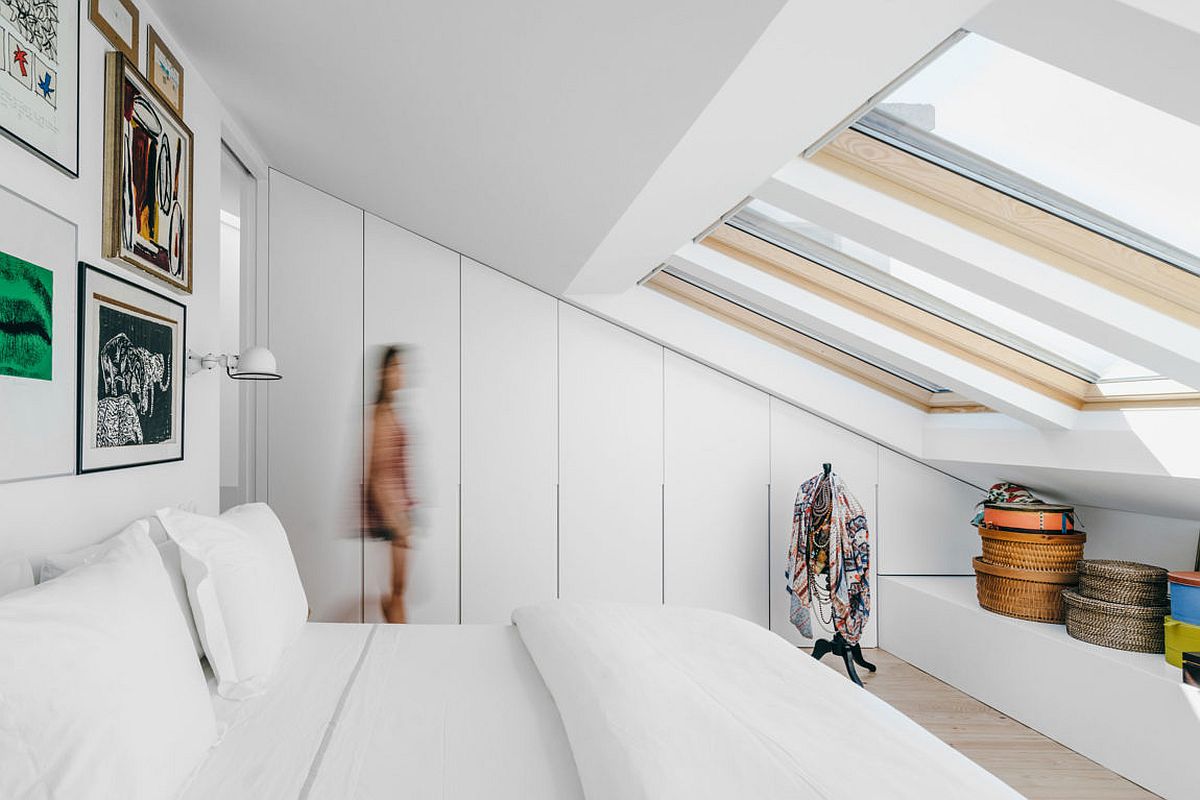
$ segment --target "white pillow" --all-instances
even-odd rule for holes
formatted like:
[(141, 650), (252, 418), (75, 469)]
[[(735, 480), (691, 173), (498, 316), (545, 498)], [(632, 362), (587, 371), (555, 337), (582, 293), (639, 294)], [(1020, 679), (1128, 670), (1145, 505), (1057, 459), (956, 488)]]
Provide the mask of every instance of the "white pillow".
[(97, 559), (52, 581), (0, 598), (0, 779), (0, 798), (156, 799), (174, 796), (217, 738), (215, 717), (202, 669), (191, 648), (168, 579), (144, 521), (124, 530)]
[(22, 555), (0, 558), (0, 596), (22, 589), (30, 587), (34, 585), (32, 566), (29, 560)]
[(225, 698), (241, 699), (263, 692), (284, 650), (295, 640), (307, 618), (307, 601), (283, 526), (268, 506), (258, 503), (235, 507), (216, 518), (165, 508), (156, 513), (170, 537), (179, 545), (183, 570), (193, 613), (208, 660), (218, 680), (218, 693)]
[[(198, 658), (204, 655), (188, 598), (186, 586), (182, 571), (178, 546), (169, 538), (156, 518), (134, 522), (126, 530), (136, 526), (148, 524), (152, 541), (156, 546), (170, 581), (193, 644), (194, 652)], [(99, 543), (70, 552), (46, 556), (39, 571), (39, 582), (49, 581), (73, 569), (93, 561), (105, 552), (116, 536)]]

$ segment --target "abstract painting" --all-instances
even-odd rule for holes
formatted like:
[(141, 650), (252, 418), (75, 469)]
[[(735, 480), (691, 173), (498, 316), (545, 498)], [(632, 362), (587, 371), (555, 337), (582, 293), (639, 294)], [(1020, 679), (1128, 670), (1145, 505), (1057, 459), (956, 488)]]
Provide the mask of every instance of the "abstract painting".
[(3, 68), (12, 80), (0, 80), (0, 128), (6, 135), (74, 177), (78, 176), (78, 62), (79, 10), (77, 0), (0, 0), (0, 44), (3, 48)]
[(80, 303), (79, 472), (86, 472), (182, 459), (182, 404), (186, 310), (181, 304), (87, 265), (80, 265)]
[(52, 380), (53, 366), (53, 272), (0, 251), (0, 375), (47, 381)]
[(187, 126), (123, 55), (112, 51), (106, 55), (106, 116), (104, 184), (103, 256), (139, 268), (180, 291), (192, 292), (192, 210), (193, 136)]

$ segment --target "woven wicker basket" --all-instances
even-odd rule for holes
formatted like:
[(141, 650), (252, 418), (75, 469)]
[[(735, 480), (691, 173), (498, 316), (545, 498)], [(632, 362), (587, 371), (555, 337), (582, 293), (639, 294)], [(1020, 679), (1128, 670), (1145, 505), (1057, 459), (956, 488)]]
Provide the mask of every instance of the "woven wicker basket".
[(1076, 584), (1078, 575), (1073, 571), (1041, 571), (1025, 570), (989, 563), (979, 556), (972, 561), (976, 572), (977, 596), (981, 607), (997, 613), (1022, 619), (1050, 623), (1061, 623), (1063, 619), (1063, 606), (1062, 589)]
[(1114, 603), (1083, 596), (1073, 589), (1065, 589), (1062, 593), (1066, 609), (1066, 626), (1068, 634), (1079, 640), (1110, 648), (1137, 652), (1164, 653), (1164, 619), (1170, 608), (1165, 606), (1146, 607)]
[(1095, 560), (1079, 560), (1077, 567), (1079, 578), (1078, 593), (1084, 597), (1123, 605), (1147, 607), (1167, 606), (1167, 570), (1159, 567), (1127, 561)]
[(1074, 572), (1077, 564), (1083, 553), (1086, 535), (1082, 533), (1072, 534), (1050, 534), (1024, 533), (979, 527), (983, 559), (989, 563), (1028, 570), (1039, 570), (1063, 572)]

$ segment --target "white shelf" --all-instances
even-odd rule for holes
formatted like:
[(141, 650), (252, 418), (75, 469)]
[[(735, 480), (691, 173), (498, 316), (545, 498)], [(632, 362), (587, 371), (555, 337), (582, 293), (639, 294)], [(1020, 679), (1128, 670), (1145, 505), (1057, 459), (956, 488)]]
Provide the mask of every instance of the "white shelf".
[(1181, 680), (1181, 671), (1167, 663), (1161, 654), (1134, 653), (1103, 647), (1074, 639), (1067, 633), (1064, 625), (1033, 622), (1012, 618), (986, 611), (978, 605), (974, 577), (948, 576), (921, 576), (888, 578), (950, 603), (954, 603), (986, 618), (986, 622), (1003, 626), (1013, 626), (1031, 635), (1043, 637), (1060, 645), (1077, 649), (1082, 655), (1112, 660), (1127, 668), (1145, 672), (1148, 676), (1155, 677), (1177, 685)]
[(973, 577), (880, 577), (880, 646), (910, 663), (1166, 798), (1194, 798), (1197, 792), (1193, 768), (1194, 755), (1200, 745), (1200, 715), (1180, 680), (1180, 671), (1167, 664), (1161, 655), (1130, 653), (1096, 646), (1070, 638), (1063, 626), (1023, 621), (988, 612), (978, 606)]

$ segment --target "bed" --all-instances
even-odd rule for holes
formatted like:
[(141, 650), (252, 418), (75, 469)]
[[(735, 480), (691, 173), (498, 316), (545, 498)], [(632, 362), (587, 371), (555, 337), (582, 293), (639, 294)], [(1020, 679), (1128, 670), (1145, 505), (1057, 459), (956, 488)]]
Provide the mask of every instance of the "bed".
[(928, 798), (933, 797), (1018, 798), (1014, 791), (881, 701), (762, 628), (714, 611), (557, 602), (517, 610), (510, 626), (411, 626), (308, 624), (286, 654), (265, 693), (241, 702), (215, 698), (220, 739), (180, 794), (186, 800), (205, 798), (489, 798), (632, 800), (639, 798)]
[(773, 633), (730, 615), (700, 609), (554, 601), (515, 610), (511, 626), (308, 624), (306, 599), (282, 526), (267, 505), (250, 503), (213, 518), (169, 508), (137, 521), (101, 545), (45, 558), (41, 581), (0, 598), (0, 796), (17, 799), (238, 800), (382, 800), (392, 797), (519, 800), (651, 800), (949, 798), (1012, 800), (1018, 794), (892, 708)]
[(184, 800), (265, 800), (269, 798), (475, 798), (569, 800), (583, 797), (570, 750), (555, 707), (514, 626), (400, 626), (309, 623), (289, 651), (265, 694), (242, 701), (228, 701), (214, 695), (221, 738), (183, 792)]

